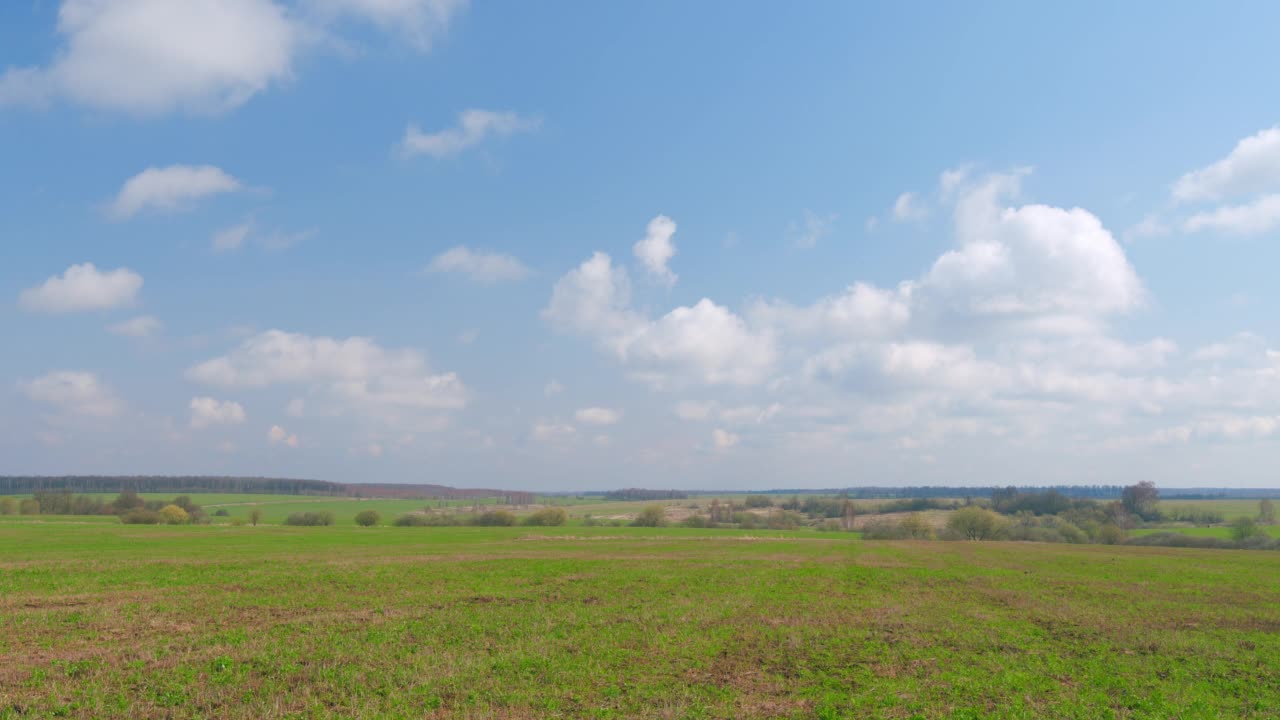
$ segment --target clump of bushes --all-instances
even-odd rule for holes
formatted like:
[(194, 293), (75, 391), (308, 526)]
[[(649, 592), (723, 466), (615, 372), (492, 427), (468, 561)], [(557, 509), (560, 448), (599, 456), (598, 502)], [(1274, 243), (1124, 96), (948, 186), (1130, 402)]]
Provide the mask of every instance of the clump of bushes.
[(127, 512), (121, 516), (121, 522), (125, 524), (162, 524), (167, 521), (158, 511), (150, 510), (143, 508), (137, 508)]
[(529, 526), (562, 526), (566, 524), (568, 518), (567, 513), (563, 508), (555, 507), (549, 507), (537, 511), (525, 517), (522, 524)]
[(990, 510), (975, 506), (967, 506), (957, 510), (950, 515), (947, 521), (946, 534), (957, 539), (972, 540), (990, 540), (999, 539), (1007, 535), (1007, 521), (1000, 515)]
[(923, 516), (915, 512), (899, 519), (883, 518), (869, 521), (862, 527), (862, 536), (867, 539), (901, 540), (906, 539), (932, 539), (935, 535), (933, 527)]
[(376, 510), (368, 509), (360, 512), (356, 514), (354, 520), (357, 525), (364, 527), (371, 527), (377, 525), (381, 520), (381, 516)]
[(335, 520), (335, 516), (333, 512), (327, 511), (318, 511), (316, 512), (309, 511), (305, 512), (296, 512), (289, 515), (284, 522), (285, 525), (296, 526), (330, 526), (334, 524)]
[(477, 515), (472, 519), (472, 524), (479, 526), (514, 526), (517, 522), (517, 517), (511, 512), (504, 510), (493, 510), (484, 512)]
[(665, 509), (659, 505), (651, 505), (644, 508), (631, 523), (632, 526), (641, 527), (662, 527), (666, 525)]

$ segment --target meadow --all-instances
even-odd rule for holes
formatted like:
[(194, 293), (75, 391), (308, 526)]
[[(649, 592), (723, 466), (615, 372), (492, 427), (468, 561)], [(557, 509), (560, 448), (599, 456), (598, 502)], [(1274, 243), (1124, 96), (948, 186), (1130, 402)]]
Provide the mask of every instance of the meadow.
[(345, 516), (334, 527), (130, 526), (102, 520), (39, 523), (12, 516), (0, 524), (0, 718), (988, 718), (1272, 718), (1280, 706), (1280, 552), (998, 542), (871, 542), (843, 533), (634, 528), (353, 527)]

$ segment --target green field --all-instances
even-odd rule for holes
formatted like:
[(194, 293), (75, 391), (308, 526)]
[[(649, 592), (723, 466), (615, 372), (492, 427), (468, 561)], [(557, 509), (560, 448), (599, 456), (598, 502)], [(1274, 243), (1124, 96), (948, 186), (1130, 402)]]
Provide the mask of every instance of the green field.
[(868, 542), (837, 534), (622, 528), (419, 528), (167, 526), (10, 522), (0, 524), (0, 718), (54, 717), (289, 718), (877, 718), (1271, 718), (1280, 706), (1280, 553), (1010, 543)]

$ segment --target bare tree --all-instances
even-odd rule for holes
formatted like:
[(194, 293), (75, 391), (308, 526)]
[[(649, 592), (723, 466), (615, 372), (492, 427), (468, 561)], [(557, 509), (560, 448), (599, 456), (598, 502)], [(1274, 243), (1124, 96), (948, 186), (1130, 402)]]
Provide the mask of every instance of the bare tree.
[(1276, 512), (1274, 504), (1272, 500), (1268, 498), (1264, 498), (1259, 501), (1259, 522), (1264, 525), (1272, 525), (1276, 524)]
[(262, 509), (255, 507), (249, 511), (249, 521), (254, 526), (258, 525), (262, 518)]

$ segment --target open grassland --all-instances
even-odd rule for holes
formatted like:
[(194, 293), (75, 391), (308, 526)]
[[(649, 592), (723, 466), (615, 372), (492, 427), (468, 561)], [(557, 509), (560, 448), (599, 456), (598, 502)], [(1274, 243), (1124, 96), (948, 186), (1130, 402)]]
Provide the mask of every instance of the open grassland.
[(898, 718), (1271, 718), (1280, 706), (1280, 553), (1011, 543), (868, 543), (844, 535), (626, 528), (321, 528), (0, 523), (0, 718), (54, 717), (277, 718), (798, 718), (873, 717)]

